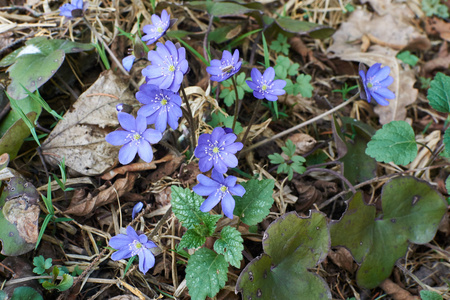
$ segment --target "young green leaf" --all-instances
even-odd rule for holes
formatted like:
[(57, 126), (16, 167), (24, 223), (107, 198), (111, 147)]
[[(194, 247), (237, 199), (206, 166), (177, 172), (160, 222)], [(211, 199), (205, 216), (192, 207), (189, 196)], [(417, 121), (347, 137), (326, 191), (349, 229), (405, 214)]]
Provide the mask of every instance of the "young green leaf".
[(430, 17), (434, 15), (444, 19), (449, 17), (448, 8), (445, 4), (441, 4), (439, 0), (422, 0), (422, 9), (426, 14), (426, 16)]
[(447, 128), (444, 134), (443, 138), (443, 142), (445, 147), (441, 154), (441, 155), (445, 157), (449, 157), (450, 159), (450, 127), (448, 128)]
[(274, 185), (274, 181), (270, 179), (260, 180), (253, 179), (240, 184), (245, 188), (246, 192), (243, 197), (233, 196), (236, 202), (234, 214), (240, 217), (243, 222), (248, 225), (255, 225), (263, 220), (269, 213), (274, 200), (272, 196)]
[(367, 145), (366, 154), (374, 158), (378, 161), (387, 163), (392, 162), (396, 164), (405, 165), (411, 162), (417, 155), (417, 146), (413, 129), (406, 121), (392, 121), (383, 126), (382, 129), (378, 130)]
[(33, 269), (33, 273), (35, 273), (39, 275), (42, 275), (48, 269), (52, 266), (52, 258), (43, 259), (45, 258), (41, 255), (33, 258), (33, 265), (36, 267)]
[(240, 262), (243, 258), (242, 251), (244, 250), (243, 241), (241, 234), (238, 230), (233, 227), (227, 226), (222, 229), (221, 234), (221, 238), (217, 240), (214, 244), (214, 250), (218, 253), (224, 255), (226, 261), (230, 263), (233, 267), (240, 268)]
[(293, 142), (289, 139), (288, 139), (285, 144), (287, 146), (281, 147), (284, 153), (290, 158), (294, 155), (296, 148), (296, 147)]
[(172, 186), (171, 190), (172, 200), (172, 209), (175, 215), (183, 224), (187, 229), (190, 229), (197, 225), (201, 224), (206, 217), (209, 216), (209, 213), (200, 211), (200, 207), (204, 200), (203, 197), (199, 196), (189, 189), (185, 189), (176, 186)]
[(281, 164), (285, 162), (285, 160), (282, 156), (282, 155), (278, 153), (276, 153), (268, 155), (269, 160), (270, 158), (270, 163), (275, 164)]
[(189, 290), (189, 294), (193, 300), (203, 300), (208, 296), (212, 298), (219, 292), (221, 288), (225, 286), (227, 279), (228, 264), (223, 255), (218, 254), (207, 248), (200, 248), (189, 258), (187, 267), (186, 268), (186, 284)]
[(450, 89), (448, 88), (450, 85), (450, 77), (443, 74), (439, 72), (431, 82), (427, 97), (430, 102), (430, 105), (437, 111), (446, 113), (450, 113)]
[(396, 55), (398, 56), (395, 56), (403, 62), (411, 66), (415, 66), (419, 60), (420, 59), (409, 51), (403, 51)]
[(183, 235), (181, 240), (177, 248), (180, 249), (186, 248), (189, 249), (193, 248), (197, 248), (201, 246), (205, 243), (206, 239), (206, 237), (200, 233), (200, 232), (193, 228), (191, 229), (190, 229)]
[(270, 48), (271, 49), (278, 53), (282, 53), (286, 55), (290, 54), (289, 53), (290, 44), (287, 41), (287, 37), (280, 33), (279, 33), (277, 37), (277, 40), (272, 41)]
[(306, 98), (312, 97), (312, 93), (313, 89), (312, 85), (310, 83), (312, 77), (310, 75), (300, 74), (298, 77), (297, 75), (296, 84), (293, 85), (296, 86), (297, 86), (298, 92), (304, 97), (308, 97)]

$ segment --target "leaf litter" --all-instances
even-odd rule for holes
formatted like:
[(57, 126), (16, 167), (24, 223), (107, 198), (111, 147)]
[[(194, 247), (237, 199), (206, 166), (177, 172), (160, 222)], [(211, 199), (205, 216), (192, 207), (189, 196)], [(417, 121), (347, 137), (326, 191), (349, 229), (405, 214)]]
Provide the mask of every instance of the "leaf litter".
[[(241, 299), (234, 292), (247, 263), (263, 255), (268, 269), (275, 270), (269, 263), (277, 257), (268, 259), (262, 248), (265, 231), (277, 230), (275, 224), (284, 218), (307, 220), (310, 209), (321, 207), (329, 219), (339, 219), (345, 207), (342, 196), (350, 190), (336, 175), (315, 170), (305, 176), (296, 176), (292, 182), (286, 181), (268, 161), (267, 155), (278, 152), (288, 138), (298, 146), (295, 152), (336, 173), (342, 172), (340, 159), (365, 136), (361, 129), (348, 126), (339, 139), (331, 127), (332, 118), (328, 116), (284, 139), (271, 140), (274, 135), (319, 115), (342, 101), (340, 95), (331, 90), (341, 88), (343, 82), (355, 84), (356, 62), (363, 62), (369, 66), (376, 62), (390, 66), (394, 82), (391, 87), (397, 96), (389, 106), (383, 107), (355, 101), (352, 110), (341, 109), (342, 116), (351, 116), (378, 129), (393, 120), (405, 120), (412, 125), (419, 141), (435, 152), (441, 145), (444, 116), (431, 115), (425, 92), (417, 80), (420, 76), (433, 77), (438, 70), (446, 72), (448, 27), (444, 20), (434, 17), (425, 18), (417, 1), (399, 2), (370, 0), (359, 3), (336, 1), (287, 1), (283, 7), (279, 1), (264, 0), (265, 7), (251, 2), (236, 12), (215, 12), (225, 17), (226, 25), (239, 24), (225, 38), (224, 46), (235, 36), (258, 28), (261, 12), (277, 19), (275, 12), (296, 20), (308, 20), (320, 24), (313, 28), (320, 34), (332, 26), (336, 31), (332, 39), (316, 40), (304, 35), (288, 36), (291, 44), (290, 61), (300, 64), (300, 72), (312, 76), (313, 96), (291, 95), (279, 99), (278, 110), (287, 115), (277, 119), (266, 107), (259, 110), (259, 123), (251, 128), (250, 139), (253, 143), (266, 139), (271, 141), (263, 146), (247, 152), (239, 159), (248, 178), (241, 174), (238, 180), (248, 182), (252, 176), (274, 180), (273, 204), (268, 216), (258, 225), (236, 224), (236, 220), (221, 220), (217, 227), (236, 226), (244, 240), (244, 265), (227, 269), (223, 263), (217, 264), (220, 270), (228, 273), (226, 287), (219, 292), (216, 299)], [(184, 157), (190, 133), (185, 122), (166, 139), (167, 145), (156, 148), (154, 161), (150, 163), (137, 162), (116, 168), (118, 148), (104, 142), (104, 136), (117, 128), (116, 105), (120, 103), (137, 104), (133, 95), (136, 91), (128, 81), (140, 82), (140, 70), (133, 70), (130, 77), (119, 77), (119, 72), (106, 71), (96, 62), (88, 73), (78, 73), (75, 56), (67, 55), (66, 61), (79, 78), (64, 86), (57, 78), (44, 85), (40, 92), (55, 86), (74, 98), (74, 103), (50, 93), (46, 99), (55, 110), (65, 112), (64, 117), (53, 129), (51, 118), (44, 114), (39, 119), (39, 124), (51, 130), (40, 149), (45, 162), (40, 161), (34, 150), (35, 146), (26, 141), (14, 161), (14, 167), (35, 183), (41, 193), (46, 192), (47, 170), (59, 176), (58, 163), (65, 158), (69, 179), (67, 183), (75, 190), (64, 192), (56, 181), (52, 181), (53, 203), (58, 212), (74, 221), (50, 224), (44, 235), (45, 242), (37, 249), (68, 267), (71, 273), (75, 265), (86, 271), (80, 294), (73, 291), (59, 296), (97, 299), (145, 299), (149, 297), (188, 299), (192, 296), (186, 286), (186, 255), (169, 250), (175, 248), (185, 231), (171, 210), (171, 186), (191, 187), (196, 184), (197, 163)], [(323, 243), (320, 259), (311, 264), (310, 272), (321, 276), (328, 285), (333, 299), (345, 299), (382, 296), (387, 299), (418, 299), (419, 291), (425, 287), (440, 293), (446, 299), (450, 299), (444, 285), (449, 273), (443, 262), (448, 261), (448, 236), (449, 220), (447, 215), (442, 221), (432, 245), (410, 246), (407, 260), (399, 259), (392, 276), (373, 289), (364, 291), (354, 282), (357, 266), (351, 253), (344, 248), (331, 249)], [(16, 11), (14, 15), (0, 11), (2, 18), (14, 20), (1, 37), (6, 43), (1, 50), (0, 55), (23, 45), (19, 38), (33, 36), (37, 33), (20, 26), (22, 22), (42, 22), (37, 35), (88, 42), (89, 37), (82, 37), (83, 23), (75, 20), (65, 23), (54, 13), (58, 6), (54, 3), (30, 2), (31, 8)], [(107, 240), (131, 222), (131, 210), (137, 200), (147, 204), (139, 216), (131, 223), (151, 237), (161, 248), (152, 275), (141, 276), (135, 263), (121, 279), (126, 263), (109, 261), (106, 250)], [(117, 35), (116, 25), (127, 32), (137, 33), (136, 17), (144, 16), (142, 26), (151, 23), (150, 2), (134, 1), (115, 5), (105, 3), (86, 12), (88, 19), (96, 17), (96, 30), (100, 30), (112, 53), (108, 54), (114, 71), (127, 51), (127, 40)], [(419, 146), (419, 154), (411, 164), (404, 166), (378, 164), (373, 178), (351, 182), (364, 191), (364, 204), (375, 203), (374, 209), (380, 209), (380, 187), (392, 174), (411, 174), (436, 183), (440, 192), (445, 194), (446, 167), (430, 166), (436, 158), (425, 146)], [(214, 95), (215, 85), (209, 85), (203, 64), (196, 62), (186, 82), (186, 89), (198, 126), (194, 136), (211, 131), (208, 118), (219, 109), (227, 116), (233, 114)], [(157, 3), (179, 19), (172, 29), (180, 29), (193, 35), (182, 39), (203, 54), (204, 41), (202, 35), (208, 30), (209, 16), (207, 10), (170, 3)], [(240, 46), (248, 62), (253, 54), (257, 63), (264, 60), (259, 38), (254, 34), (243, 40)], [(14, 220), (27, 227), (34, 242), (37, 226), (23, 212), (24, 205), (14, 205)], [(7, 276), (20, 271), (22, 265), (2, 260), (11, 271), (0, 266), (0, 274), (10, 288), (16, 282)], [(418, 66), (412, 68), (397, 59), (396, 55), (406, 48), (420, 57)], [(240, 122), (245, 130), (254, 106), (247, 94), (241, 106)], [(211, 256), (212, 242), (208, 240), (198, 255)], [(350, 61), (351, 71), (338, 69), (344, 61)], [(419, 274), (418, 269), (434, 270), (435, 276)], [(222, 28), (220, 23), (212, 19), (212, 30)], [(271, 66), (275, 63), (278, 54), (270, 53)], [(278, 35), (271, 36), (272, 26), (266, 36), (269, 42)], [(87, 90), (82, 82), (95, 82)], [(33, 218), (40, 214), (35, 205)], [(18, 41), (18, 46), (10, 46), (13, 41)], [(425, 281), (432, 276), (436, 281)], [(355, 159), (354, 164), (365, 163)]]

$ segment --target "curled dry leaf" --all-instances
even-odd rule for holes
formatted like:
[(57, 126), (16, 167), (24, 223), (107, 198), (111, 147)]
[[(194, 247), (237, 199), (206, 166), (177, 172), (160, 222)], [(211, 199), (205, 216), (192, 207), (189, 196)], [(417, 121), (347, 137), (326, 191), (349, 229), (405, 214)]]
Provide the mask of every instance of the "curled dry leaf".
[(101, 177), (101, 179), (106, 180), (110, 180), (114, 178), (116, 176), (120, 174), (124, 174), (127, 172), (131, 172), (144, 171), (154, 169), (156, 169), (156, 164), (166, 162), (171, 160), (175, 157), (174, 156), (170, 154), (169, 154), (158, 160), (154, 161), (152, 161), (149, 163), (142, 162), (125, 165), (121, 167), (117, 168), (106, 173)]
[(402, 288), (398, 285), (389, 279), (387, 279), (381, 283), (380, 286), (383, 290), (395, 300), (420, 300), (420, 298), (411, 294), (406, 290)]
[[(406, 106), (414, 102), (418, 93), (417, 89), (412, 88), (415, 81), (414, 73), (406, 66), (403, 70), (396, 58), (398, 51), (398, 45), (402, 45), (406, 47), (414, 41), (428, 39), (418, 29), (410, 24), (407, 20), (411, 18), (414, 14), (405, 4), (390, 4), (385, 15), (381, 16), (359, 9), (353, 12), (346, 23), (342, 23), (341, 27), (333, 36), (334, 43), (328, 49), (332, 57), (338, 57), (343, 60), (361, 62), (370, 66), (376, 63), (380, 63), (391, 68), (391, 75), (394, 79), (394, 83), (390, 87), (396, 95), (396, 99), (390, 100), (390, 105), (383, 107), (378, 105), (374, 110), (380, 117), (380, 123), (385, 124), (394, 120), (404, 120), (406, 116)], [(361, 41), (364, 35), (368, 36), (369, 34), (381, 43), (371, 45), (368, 49), (368, 52), (361, 52), (361, 44), (354, 41)], [(395, 49), (389, 48), (388, 45), (396, 45)]]
[(109, 128), (113, 128), (119, 125), (117, 118), (116, 105), (120, 103), (133, 104), (135, 100), (133, 95), (122, 80), (110, 71), (105, 71), (87, 91), (83, 93), (75, 103), (72, 110), (68, 111), (43, 143), (42, 148), (45, 160), (55, 168), (64, 157), (70, 174), (75, 175), (81, 174), (88, 176), (94, 176), (102, 174), (117, 163), (118, 152), (120, 148), (111, 145), (105, 141), (106, 134), (110, 132)]
[(80, 197), (76, 198), (72, 198), (70, 205), (67, 210), (64, 211), (64, 213), (72, 215), (81, 216), (85, 216), (93, 211), (95, 208), (117, 201), (117, 198), (120, 197), (131, 190), (134, 186), (135, 181), (138, 176), (134, 173), (127, 173), (127, 176), (124, 178), (117, 179), (112, 186), (106, 188), (104, 185), (103, 189), (95, 196), (89, 195), (80, 199)]
[(354, 273), (357, 269), (358, 267), (354, 260), (352, 255), (349, 250), (343, 247), (340, 247), (335, 250), (337, 251), (331, 251), (331, 249), (328, 253), (328, 257), (331, 259), (333, 263), (349, 272)]
[(295, 154), (300, 155), (302, 155), (309, 152), (313, 149), (317, 142), (314, 138), (307, 134), (303, 133), (297, 133), (288, 137), (288, 139), (292, 141), (296, 147), (296, 149)]

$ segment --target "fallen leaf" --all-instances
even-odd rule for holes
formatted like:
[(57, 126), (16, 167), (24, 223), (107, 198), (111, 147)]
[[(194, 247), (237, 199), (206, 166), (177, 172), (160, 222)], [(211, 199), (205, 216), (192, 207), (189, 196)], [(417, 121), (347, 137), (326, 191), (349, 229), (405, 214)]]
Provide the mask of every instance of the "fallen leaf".
[(450, 55), (448, 51), (448, 44), (445, 40), (441, 45), (437, 57), (428, 61), (424, 64), (422, 68), (422, 72), (425, 77), (429, 77), (432, 76), (432, 72), (437, 69), (442, 69), (447, 70), (450, 65)]
[(105, 141), (105, 137), (111, 130), (106, 128), (117, 127), (119, 124), (117, 118), (116, 105), (120, 103), (133, 104), (137, 102), (125, 83), (111, 71), (103, 72), (95, 83), (77, 99), (71, 110), (64, 115), (64, 119), (59, 122), (42, 145), (43, 154), (46, 162), (56, 167), (64, 156), (69, 173), (74, 176), (79, 175), (94, 176), (102, 174), (116, 164), (120, 147), (113, 146)]
[(427, 19), (425, 23), (425, 28), (426, 32), (430, 35), (434, 35), (439, 34), (439, 35), (443, 40), (450, 41), (450, 23), (447, 22), (436, 17), (427, 18)]
[(113, 185), (107, 188), (103, 187), (103, 189), (95, 196), (89, 195), (80, 200), (79, 197), (73, 197), (68, 209), (64, 211), (64, 213), (77, 216), (85, 216), (90, 213), (96, 208), (116, 201), (120, 197), (133, 189), (135, 181), (138, 176), (136, 173), (127, 173), (127, 176), (116, 180)]
[(416, 296), (414, 296), (404, 289), (400, 287), (400, 286), (393, 282), (389, 279), (384, 280), (379, 286), (389, 295), (395, 300), (419, 300), (420, 298)]
[[(396, 57), (398, 50), (385, 46), (388, 45), (402, 45), (407, 48), (410, 43), (427, 38), (418, 29), (410, 24), (407, 20), (415, 14), (404, 4), (391, 4), (386, 15), (380, 16), (361, 9), (358, 9), (352, 13), (347, 22), (342, 23), (341, 27), (333, 36), (334, 43), (328, 49), (332, 57), (338, 57), (343, 60), (362, 62), (369, 66), (375, 63), (380, 63), (391, 68), (391, 76), (395, 79), (390, 89), (395, 93), (396, 98), (390, 101), (390, 105), (383, 107), (378, 105), (374, 110), (380, 117), (380, 123), (385, 124), (394, 120), (404, 120), (406, 116), (406, 106), (414, 102), (417, 98), (418, 90), (412, 87), (415, 81), (414, 72), (407, 66), (401, 67)], [(368, 52), (361, 52), (361, 47), (359, 41), (361, 41), (364, 35), (375, 37), (379, 41), (383, 41), (383, 47), (380, 43), (371, 45), (368, 49)]]

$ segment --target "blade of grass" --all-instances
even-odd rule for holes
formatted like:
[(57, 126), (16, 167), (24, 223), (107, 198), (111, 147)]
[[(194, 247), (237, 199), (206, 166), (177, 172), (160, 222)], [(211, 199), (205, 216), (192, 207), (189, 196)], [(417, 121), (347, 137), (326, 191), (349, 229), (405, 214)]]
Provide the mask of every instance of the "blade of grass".
[(229, 47), (232, 48), (236, 46), (239, 42), (249, 36), (262, 30), (263, 29), (258, 29), (251, 31), (244, 34), (243, 34), (232, 41), (230, 42)]
[(209, 66), (209, 62), (198, 52), (184, 41), (181, 39), (177, 37), (176, 37), (178, 41), (184, 45), (190, 51), (202, 61), (207, 66)]
[(34, 126), (30, 120), (27, 117), (20, 107), (15, 99), (11, 98), (7, 92), (5, 92), (6, 95), (10, 101), (11, 108), (18, 113), (21, 118), (30, 130), (31, 133), (34, 138), (34, 139), (39, 146), (41, 146), (36, 132)]
[(63, 117), (61, 116), (49, 106), (45, 100), (43, 99), (38, 90), (36, 90), (37, 95), (28, 90), (26, 87), (21, 84), (22, 87), (28, 95), (29, 96), (35, 101), (43, 108), (52, 115), (56, 118), (60, 120), (63, 120)]

